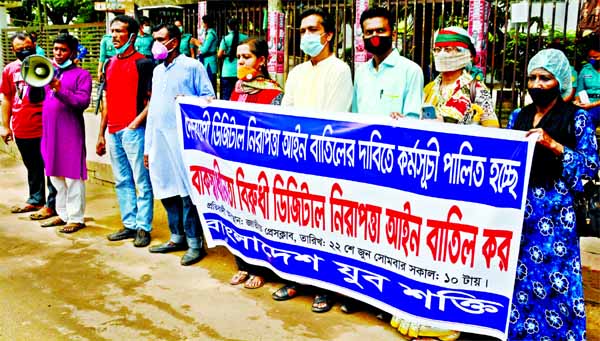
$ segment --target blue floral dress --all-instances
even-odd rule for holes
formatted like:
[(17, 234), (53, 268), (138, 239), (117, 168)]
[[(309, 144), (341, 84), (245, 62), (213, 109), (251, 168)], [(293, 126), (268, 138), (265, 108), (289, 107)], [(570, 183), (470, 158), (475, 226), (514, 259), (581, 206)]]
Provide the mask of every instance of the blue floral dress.
[[(586, 320), (581, 271), (579, 240), (575, 227), (575, 217), (572, 192), (583, 190), (581, 179), (592, 176), (598, 167), (597, 145), (594, 127), (586, 112), (581, 109), (574, 113), (576, 147), (572, 149), (565, 146), (562, 158), (562, 174), (559, 178), (539, 186), (530, 184), (527, 195), (519, 257), (510, 317), (509, 340), (536, 340), (545, 341), (570, 340), (586, 340)], [(507, 129), (514, 129), (515, 122), (522, 109), (518, 109), (511, 114)]]

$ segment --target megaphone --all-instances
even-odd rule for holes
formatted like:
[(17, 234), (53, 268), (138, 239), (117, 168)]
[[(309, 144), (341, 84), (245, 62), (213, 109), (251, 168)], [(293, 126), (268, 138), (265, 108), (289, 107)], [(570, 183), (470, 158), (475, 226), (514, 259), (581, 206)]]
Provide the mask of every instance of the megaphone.
[(43, 87), (49, 84), (54, 77), (55, 72), (53, 62), (49, 59), (43, 56), (37, 55), (31, 55), (23, 60), (21, 68), (21, 76), (26, 83), (33, 87)]

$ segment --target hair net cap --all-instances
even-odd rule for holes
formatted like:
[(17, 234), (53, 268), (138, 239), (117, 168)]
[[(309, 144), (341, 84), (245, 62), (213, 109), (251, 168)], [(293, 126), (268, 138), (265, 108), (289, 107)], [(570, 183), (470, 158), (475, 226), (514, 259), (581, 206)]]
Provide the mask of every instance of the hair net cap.
[(543, 49), (536, 54), (529, 62), (527, 69), (527, 73), (529, 74), (534, 70), (538, 68), (543, 68), (552, 74), (558, 81), (562, 96), (564, 97), (570, 94), (572, 90), (571, 74), (571, 70), (569, 62), (567, 58), (562, 51), (555, 49)]

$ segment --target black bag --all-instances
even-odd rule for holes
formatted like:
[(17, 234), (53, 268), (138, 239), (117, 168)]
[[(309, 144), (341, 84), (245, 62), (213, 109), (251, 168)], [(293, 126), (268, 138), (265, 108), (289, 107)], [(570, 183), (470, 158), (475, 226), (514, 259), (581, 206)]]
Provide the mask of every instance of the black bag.
[(600, 237), (600, 180), (597, 175), (593, 180), (587, 182), (584, 186), (584, 191), (576, 194), (574, 198), (574, 208), (576, 216), (576, 223), (577, 233), (579, 237), (587, 236)]

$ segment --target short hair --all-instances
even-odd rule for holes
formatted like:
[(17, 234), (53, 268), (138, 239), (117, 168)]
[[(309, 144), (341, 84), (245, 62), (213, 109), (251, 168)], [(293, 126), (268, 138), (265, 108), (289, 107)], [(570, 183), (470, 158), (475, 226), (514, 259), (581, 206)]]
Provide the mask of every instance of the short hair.
[(150, 19), (146, 16), (140, 16), (138, 20), (140, 26), (143, 25), (150, 25), (151, 23)]
[(117, 21), (122, 23), (127, 24), (127, 29), (129, 34), (137, 34), (139, 31), (139, 25), (138, 23), (133, 17), (125, 15), (118, 15), (111, 21), (111, 25), (115, 22)]
[(361, 28), (363, 27), (363, 23), (368, 19), (379, 17), (383, 17), (383, 18), (387, 19), (389, 25), (391, 30), (393, 31), (395, 22), (395, 18), (391, 12), (387, 9), (382, 7), (371, 7), (366, 10), (361, 14), (360, 21)]
[(588, 52), (592, 50), (600, 52), (600, 36), (596, 33), (594, 33), (589, 36), (590, 43), (589, 47)]
[(332, 18), (328, 12), (321, 8), (316, 7), (312, 8), (309, 8), (301, 13), (300, 17), (300, 21), (309, 16), (314, 15), (319, 15), (322, 19), (322, 24), (326, 33), (335, 33), (335, 24)]
[(173, 24), (168, 24), (162, 23), (158, 25), (154, 27), (153, 26), (152, 32), (156, 32), (164, 28), (166, 28), (168, 32), (170, 38), (176, 38), (180, 43), (182, 34), (178, 27)]
[(204, 15), (202, 18), (202, 22), (206, 24), (209, 27), (213, 27), (214, 25), (214, 20), (212, 16), (208, 15)]
[(54, 44), (58, 43), (65, 44), (68, 46), (72, 53), (76, 53), (77, 51), (78, 43), (78, 39), (73, 36), (69, 34), (66, 34), (62, 33), (64, 34), (59, 34), (54, 40)]
[(14, 41), (17, 40), (23, 41), (29, 38), (33, 43), (33, 40), (29, 34), (25, 32), (18, 32), (12, 36), (10, 40), (11, 42), (11, 46), (14, 46)]
[(333, 37), (329, 44), (330, 51), (333, 51), (333, 45), (335, 37), (335, 23), (333, 18), (328, 12), (323, 9), (319, 7), (313, 7), (307, 9), (301, 13), (300, 18), (300, 22), (305, 18), (312, 15), (317, 15), (321, 17), (322, 21), (321, 23), (324, 28), (325, 33), (332, 33)]

